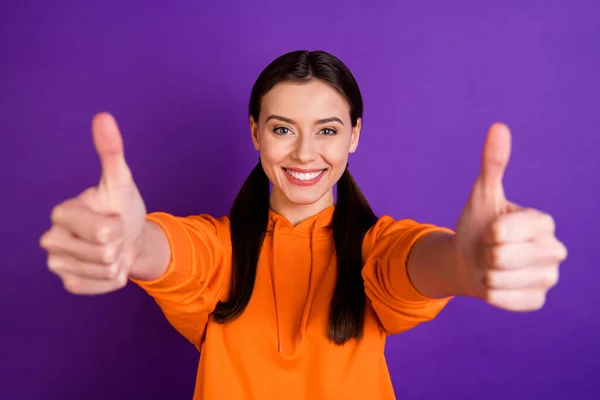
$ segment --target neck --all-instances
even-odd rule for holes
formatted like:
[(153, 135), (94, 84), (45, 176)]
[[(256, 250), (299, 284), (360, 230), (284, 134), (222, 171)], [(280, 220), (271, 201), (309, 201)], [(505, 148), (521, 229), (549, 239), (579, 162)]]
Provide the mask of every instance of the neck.
[(270, 208), (275, 212), (286, 218), (291, 223), (295, 226), (304, 220), (313, 216), (319, 213), (328, 207), (334, 204), (334, 200), (333, 191), (331, 190), (316, 202), (308, 204), (300, 204), (291, 202), (278, 190), (274, 188), (271, 193), (270, 198)]

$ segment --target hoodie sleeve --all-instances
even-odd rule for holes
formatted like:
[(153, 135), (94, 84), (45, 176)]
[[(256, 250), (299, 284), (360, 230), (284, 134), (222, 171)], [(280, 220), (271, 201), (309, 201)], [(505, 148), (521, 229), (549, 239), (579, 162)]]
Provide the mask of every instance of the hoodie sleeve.
[(440, 299), (432, 299), (424, 296), (417, 291), (410, 281), (407, 272), (407, 262), (410, 251), (419, 238), (428, 233), (440, 231), (447, 232), (451, 230), (432, 225), (419, 223), (410, 219), (405, 219), (396, 221), (390, 217), (386, 216), (381, 218), (365, 236), (363, 243), (363, 260), (364, 264), (362, 274), (364, 280), (366, 294), (381, 323), (384, 330), (389, 334), (394, 334), (409, 330), (421, 323), (434, 319), (437, 315), (447, 304), (450, 298)]
[(207, 215), (177, 217), (164, 213), (153, 213), (148, 215), (147, 219), (157, 224), (165, 233), (168, 239), (171, 251), (170, 262), (164, 274), (156, 279), (146, 281), (130, 279), (153, 297), (167, 319), (174, 328), (199, 349), (202, 343), (205, 328), (209, 315), (215, 308), (217, 303), (222, 297), (229, 282), (230, 266), (229, 226), (227, 218), (217, 219)]

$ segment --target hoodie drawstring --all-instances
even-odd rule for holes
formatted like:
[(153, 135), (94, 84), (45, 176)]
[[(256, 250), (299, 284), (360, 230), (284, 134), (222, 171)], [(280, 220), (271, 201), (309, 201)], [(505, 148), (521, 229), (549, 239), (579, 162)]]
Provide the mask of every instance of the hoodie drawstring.
[(310, 270), (309, 281), (309, 288), (304, 307), (301, 321), (300, 332), (298, 343), (302, 342), (306, 329), (314, 296), (315, 286), (315, 278), (314, 276), (316, 268), (315, 269), (316, 246), (316, 242), (315, 238), (316, 232), (312, 231), (310, 240), (311, 240), (310, 246), (311, 256)]
[(281, 330), (279, 316), (278, 307), (275, 278), (275, 251), (276, 247), (275, 240), (275, 234), (277, 226), (278, 221), (276, 219), (273, 226), (272, 241), (272, 246), (273, 248), (271, 252), (272, 259), (271, 260), (271, 279), (272, 287), (274, 302), (275, 314), (276, 324), (277, 340), (277, 344), (278, 352), (282, 354), (282, 347)]
[[(310, 263), (308, 291), (304, 304), (300, 325), (299, 335), (297, 344), (302, 342), (306, 332), (317, 285), (316, 273), (317, 247), (317, 236), (320, 226), (318, 219), (311, 228), (310, 237)], [(277, 218), (273, 218), (271, 260), (270, 271), (273, 297), (275, 313), (277, 340), (277, 349), (279, 353), (283, 352), (282, 330), (279, 312), (280, 312), (276, 287), (276, 269), (275, 271), (277, 245), (276, 240), (278, 225), (280, 222)]]

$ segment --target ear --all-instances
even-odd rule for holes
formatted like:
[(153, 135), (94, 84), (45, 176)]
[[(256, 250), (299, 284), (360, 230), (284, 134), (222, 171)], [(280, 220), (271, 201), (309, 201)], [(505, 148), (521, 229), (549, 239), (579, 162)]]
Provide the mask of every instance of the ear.
[(255, 150), (260, 150), (260, 146), (258, 136), (258, 126), (253, 117), (251, 115), (249, 119), (251, 134), (252, 136), (252, 140)]
[(361, 118), (357, 118), (357, 122), (355, 127), (353, 127), (350, 146), (349, 153), (353, 153), (356, 151), (359, 141), (362, 122)]

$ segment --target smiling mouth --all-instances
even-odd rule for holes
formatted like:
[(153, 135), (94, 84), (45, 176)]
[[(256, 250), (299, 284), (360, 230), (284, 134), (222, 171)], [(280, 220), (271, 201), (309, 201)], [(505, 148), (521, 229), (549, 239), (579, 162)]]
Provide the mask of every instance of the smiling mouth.
[(321, 175), (325, 170), (325, 169), (307, 172), (300, 172), (296, 170), (294, 170), (283, 168), (287, 174), (294, 178), (299, 180), (302, 181), (310, 181), (315, 179)]

